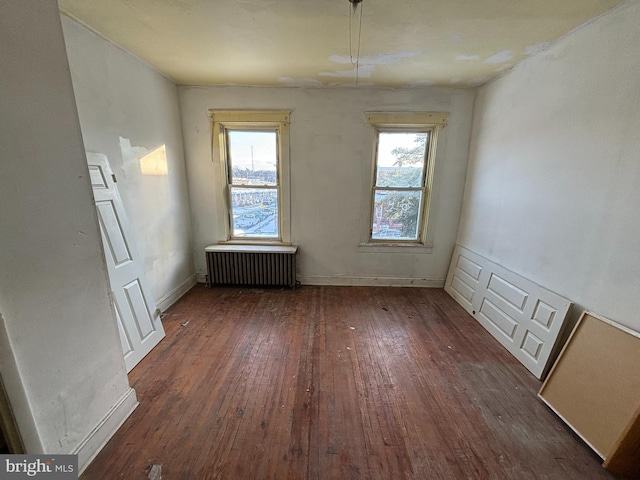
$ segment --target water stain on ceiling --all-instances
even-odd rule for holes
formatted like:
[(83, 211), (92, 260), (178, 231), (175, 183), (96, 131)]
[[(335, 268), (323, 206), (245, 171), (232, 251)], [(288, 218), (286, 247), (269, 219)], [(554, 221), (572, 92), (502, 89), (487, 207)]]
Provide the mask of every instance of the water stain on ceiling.
[[(472, 87), (483, 84), (526, 58), (544, 51), (554, 41), (619, 4), (622, 0), (532, 0), (526, 2), (510, 0), (399, 0), (363, 0), (354, 15), (349, 0), (58, 0), (61, 11), (134, 54), (179, 84), (200, 85), (330, 86), (355, 84), (356, 73), (360, 84), (393, 87), (441, 86)], [(362, 16), (359, 57), (357, 51), (360, 12)], [(351, 53), (349, 42), (349, 15), (352, 19)], [(354, 55), (359, 59), (357, 67), (353, 65)]]

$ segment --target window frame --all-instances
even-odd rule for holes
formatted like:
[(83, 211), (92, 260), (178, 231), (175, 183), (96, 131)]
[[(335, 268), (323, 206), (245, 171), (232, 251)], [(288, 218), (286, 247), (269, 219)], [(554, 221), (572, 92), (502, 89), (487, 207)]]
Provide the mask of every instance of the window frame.
[[(367, 112), (366, 117), (366, 123), (371, 127), (373, 134), (373, 147), (371, 181), (369, 191), (370, 200), (369, 213), (367, 221), (367, 241), (360, 246), (374, 247), (376, 252), (394, 251), (398, 247), (427, 247), (426, 253), (429, 253), (432, 246), (433, 236), (428, 228), (435, 169), (437, 144), (439, 131), (447, 125), (448, 112)], [(421, 187), (380, 187), (376, 185), (378, 164), (378, 150), (380, 133), (427, 133), (427, 143), (425, 147), (425, 162), (422, 174)], [(375, 212), (375, 195), (377, 190), (402, 191), (421, 191), (422, 195), (420, 209), (418, 214), (417, 239), (385, 239), (373, 238), (373, 224)]]
[[(218, 231), (223, 233), (218, 243), (273, 245), (290, 245), (290, 185), (289, 162), (289, 125), (290, 111), (274, 110), (209, 110), (212, 135), (212, 161), (219, 165), (220, 191), (217, 200), (222, 207), (218, 211), (223, 211), (218, 220)], [(278, 237), (257, 237), (235, 236), (233, 230), (232, 206), (231, 199), (232, 175), (230, 169), (228, 153), (228, 131), (267, 131), (276, 133), (277, 162), (276, 175), (276, 186), (278, 193)]]

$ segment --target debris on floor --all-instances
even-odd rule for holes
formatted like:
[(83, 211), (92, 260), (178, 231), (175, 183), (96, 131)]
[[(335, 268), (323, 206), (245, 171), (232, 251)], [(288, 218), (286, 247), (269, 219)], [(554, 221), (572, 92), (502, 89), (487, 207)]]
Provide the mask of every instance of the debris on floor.
[(189, 323), (189, 321), (184, 321), (186, 322), (182, 322), (181, 325), (182, 326), (184, 327), (188, 325)]
[(152, 464), (147, 467), (149, 471), (148, 472), (148, 479), (151, 480), (162, 480), (161, 471), (161, 464)]

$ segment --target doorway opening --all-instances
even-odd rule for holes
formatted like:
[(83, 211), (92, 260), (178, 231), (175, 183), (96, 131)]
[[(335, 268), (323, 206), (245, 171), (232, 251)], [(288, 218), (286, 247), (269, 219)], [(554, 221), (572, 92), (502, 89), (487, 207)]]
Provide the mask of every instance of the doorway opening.
[(22, 454), (26, 453), (22, 439), (18, 430), (17, 424), (8, 400), (5, 387), (0, 377), (0, 454)]

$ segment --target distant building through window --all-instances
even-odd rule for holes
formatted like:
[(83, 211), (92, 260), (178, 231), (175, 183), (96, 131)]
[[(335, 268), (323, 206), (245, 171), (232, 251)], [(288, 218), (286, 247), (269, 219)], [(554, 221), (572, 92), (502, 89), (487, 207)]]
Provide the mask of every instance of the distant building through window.
[(289, 234), (288, 136), (289, 112), (259, 111), (231, 111), (211, 111), (214, 142), (214, 156), (218, 156), (224, 175), (225, 202), (227, 209), (226, 239), (232, 241), (243, 241), (288, 242)]
[(227, 149), (227, 166), (230, 212), (230, 229), (232, 238), (249, 237), (279, 239), (279, 193), (280, 189), (278, 181), (278, 132), (274, 129), (259, 131), (229, 129), (226, 133)]
[(373, 243), (425, 243), (431, 188), (433, 181), (434, 163), (438, 129), (446, 124), (447, 113), (372, 113), (367, 115), (368, 122), (375, 129), (375, 146), (371, 217), (369, 241)]

